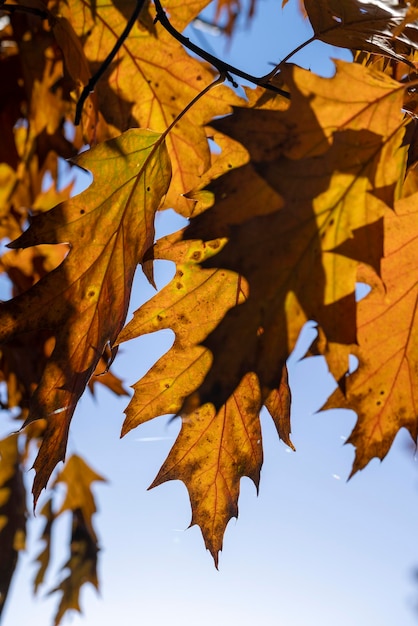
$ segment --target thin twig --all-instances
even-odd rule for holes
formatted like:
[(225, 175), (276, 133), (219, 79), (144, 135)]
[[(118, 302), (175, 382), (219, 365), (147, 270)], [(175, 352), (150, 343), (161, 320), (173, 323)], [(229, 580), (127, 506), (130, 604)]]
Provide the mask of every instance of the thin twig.
[(283, 59), (275, 67), (272, 71), (263, 77), (263, 80), (267, 81), (272, 79), (288, 61), (292, 57), (298, 52), (317, 40), (317, 36), (313, 35), (312, 37), (302, 43), (293, 50)]
[(226, 73), (221, 73), (213, 82), (208, 85), (191, 100), (187, 105), (177, 116), (173, 121), (162, 134), (162, 138), (164, 139), (180, 120), (190, 109), (201, 98), (212, 89), (218, 85), (222, 84), (227, 78)]
[(92, 77), (84, 88), (77, 103), (75, 118), (75, 126), (79, 125), (81, 119), (82, 109), (85, 101), (91, 92), (92, 93), (97, 83), (108, 68), (121, 47), (124, 43), (133, 27), (141, 12), (146, 0), (137, 0), (135, 9), (113, 48), (101, 65), (97, 72)]
[(157, 13), (154, 22), (160, 22), (163, 27), (178, 41), (187, 48), (210, 63), (236, 87), (237, 85), (231, 75), (238, 76), (252, 83), (273, 91), (288, 99), (290, 98), (289, 93), (268, 83), (264, 77), (259, 78), (249, 74), (229, 64), (206, 51), (195, 44), (175, 29), (170, 22), (159, 0), (154, 0)]

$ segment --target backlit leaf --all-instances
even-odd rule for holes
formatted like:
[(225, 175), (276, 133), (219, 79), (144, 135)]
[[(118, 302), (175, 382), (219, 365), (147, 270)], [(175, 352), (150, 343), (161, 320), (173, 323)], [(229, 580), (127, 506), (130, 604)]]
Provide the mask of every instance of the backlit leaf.
[(328, 401), (324, 408), (343, 406), (354, 409), (358, 415), (358, 421), (347, 442), (356, 446), (356, 455), (352, 473), (364, 468), (373, 457), (384, 459), (399, 429), (405, 427), (416, 442), (418, 434), (418, 418), (417, 414), (418, 394), (417, 380), (418, 364), (418, 320), (417, 315), (418, 293), (418, 247), (417, 243), (418, 193), (396, 202), (396, 213), (388, 211), (385, 216), (385, 254), (382, 262), (380, 282), (363, 267), (359, 279), (370, 283), (374, 289), (358, 304), (358, 346), (353, 351), (359, 359), (359, 368), (346, 380), (346, 396), (342, 397), (341, 391), (337, 389)]
[[(292, 104), (287, 112), (239, 110), (231, 117), (217, 123), (223, 132), (229, 132), (247, 147), (255, 174), (271, 189), (268, 207), (258, 199), (262, 188), (253, 175), (255, 187), (248, 189), (249, 173), (245, 166), (215, 181), (212, 188), (216, 205), (191, 221), (185, 236), (193, 239), (225, 237), (230, 238), (219, 254), (203, 265), (239, 271), (249, 283), (249, 297), (245, 303), (230, 310), (220, 324), (204, 341), (214, 358), (211, 369), (199, 391), (203, 403), (210, 401), (219, 407), (227, 399), (247, 371), (257, 372), (262, 389), (276, 388), (283, 363), (293, 348), (303, 324), (309, 319), (317, 320), (327, 339), (325, 350), (333, 353), (328, 360), (337, 380), (348, 370), (347, 347), (356, 341), (355, 293), (356, 271), (359, 262), (367, 263), (378, 271), (382, 248), (382, 219), (385, 206), (392, 203), (404, 165), (404, 154), (399, 148), (403, 135), (401, 105), (403, 92), (394, 81), (359, 66), (339, 63), (336, 76), (331, 79), (319, 78), (298, 68), (286, 79), (292, 90)], [(359, 88), (349, 92), (342, 87), (348, 77), (358, 83)]]
[(329, 44), (351, 49), (367, 51), (384, 55), (400, 61), (410, 56), (418, 48), (418, 30), (415, 24), (406, 24), (406, 4), (393, 1), (365, 0), (304, 0), (304, 6), (317, 38)]
[(28, 230), (13, 244), (14, 248), (46, 244), (66, 243), (71, 248), (63, 263), (23, 294), (0, 306), (1, 340), (6, 342), (25, 332), (44, 329), (51, 330), (55, 337), (55, 346), (32, 400), (31, 411), (24, 425), (40, 418), (47, 418), (47, 428), (34, 466), (37, 472), (33, 488), (35, 501), (57, 463), (64, 458), (69, 425), (74, 409), (106, 347), (112, 344), (124, 323), (135, 269), (154, 239), (154, 215), (170, 182), (170, 165), (161, 135), (149, 131), (131, 130), (117, 139), (101, 144), (78, 158), (78, 164), (92, 171), (95, 180), (85, 192), (45, 213), (35, 217)]
[[(236, 274), (222, 270), (202, 269), (200, 263), (213, 256), (225, 242), (218, 239), (207, 243), (180, 241), (178, 233), (160, 240), (154, 248), (154, 258), (162, 257), (176, 262), (176, 276), (163, 290), (138, 310), (119, 336), (119, 341), (125, 341), (133, 337), (165, 328), (172, 328), (176, 335), (174, 345), (134, 387), (136, 393), (127, 408), (122, 434), (160, 414), (181, 412), (182, 416), (181, 432), (152, 486), (156, 486), (167, 480), (181, 479), (188, 487), (192, 508), (192, 524), (199, 524), (207, 546), (217, 564), (223, 536), (228, 521), (238, 514), (239, 481), (242, 476), (249, 476), (258, 488), (262, 459), (261, 432), (259, 418), (261, 397), (256, 376), (248, 374), (222, 408), (216, 411), (211, 403), (194, 409), (190, 401), (187, 411), (182, 408), (183, 402), (203, 380), (211, 364), (211, 354), (201, 344), (206, 335), (219, 323), (228, 308), (245, 301), (247, 290), (245, 282)], [(272, 394), (268, 405), (280, 437), (290, 446), (290, 398), (285, 374), (280, 388)]]

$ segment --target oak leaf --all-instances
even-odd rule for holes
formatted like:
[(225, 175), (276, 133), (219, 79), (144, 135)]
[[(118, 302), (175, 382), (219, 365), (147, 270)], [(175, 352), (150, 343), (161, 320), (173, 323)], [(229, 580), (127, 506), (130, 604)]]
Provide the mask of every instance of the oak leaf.
[[(134, 387), (136, 392), (128, 408), (122, 434), (158, 414), (177, 413), (183, 418), (180, 435), (152, 486), (177, 477), (185, 482), (190, 493), (194, 522), (200, 525), (207, 545), (217, 562), (226, 522), (237, 513), (238, 481), (242, 475), (249, 475), (257, 485), (262, 457), (254, 443), (260, 441), (258, 413), (265, 402), (285, 440), (289, 441), (289, 398), (283, 376), (283, 367), (306, 319), (316, 319), (327, 337), (323, 349), (333, 370), (340, 378), (347, 372), (349, 347), (356, 341), (355, 289), (358, 264), (366, 263), (378, 271), (382, 248), (382, 219), (385, 208), (393, 203), (406, 154), (399, 148), (403, 138), (402, 87), (387, 77), (360, 66), (338, 63), (336, 77), (325, 80), (300, 69), (287, 70), (286, 81), (292, 92), (291, 108), (241, 109), (213, 125), (243, 144), (251, 160), (245, 165), (245, 152), (237, 151), (243, 165), (216, 179), (209, 188), (216, 202), (196, 217), (184, 231), (158, 242), (151, 256), (176, 262), (176, 276), (164, 289), (135, 313), (134, 318), (119, 335), (118, 342), (164, 328), (172, 328), (177, 336), (173, 346)], [(231, 433), (232, 424), (242, 424), (249, 450), (258, 451), (251, 463), (242, 459), (237, 449), (245, 449), (239, 432)], [(343, 88), (349, 77), (359, 88), (349, 92)], [(234, 436), (240, 443), (236, 449), (232, 443)]]
[(47, 419), (46, 432), (34, 465), (36, 472), (33, 489), (35, 502), (56, 464), (64, 458), (69, 425), (76, 405), (106, 347), (112, 344), (124, 323), (135, 269), (154, 239), (154, 216), (168, 187), (170, 179), (170, 164), (161, 135), (146, 130), (130, 130), (117, 139), (101, 144), (78, 158), (77, 165), (90, 169), (95, 177), (92, 185), (81, 194), (47, 212), (34, 217), (28, 230), (10, 246), (17, 248), (45, 244), (67, 243), (71, 249), (61, 265), (20, 296), (0, 305), (1, 341), (7, 342), (28, 331), (51, 330), (55, 337), (55, 346), (33, 397), (30, 413), (24, 425), (40, 418)]
[(81, 612), (80, 602), (80, 592), (83, 585), (90, 583), (98, 590), (97, 562), (97, 558), (99, 550), (97, 543), (96, 538), (92, 536), (80, 510), (76, 509), (72, 514), (71, 546), (71, 551), (70, 556), (63, 569), (68, 571), (67, 576), (53, 589), (49, 593), (61, 593), (61, 597), (55, 617), (54, 622), (54, 626), (58, 626), (66, 612), (70, 610)]
[(49, 594), (60, 592), (61, 596), (54, 622), (54, 626), (58, 626), (65, 613), (70, 610), (81, 611), (79, 602), (81, 587), (88, 582), (98, 589), (97, 564), (97, 558), (99, 550), (98, 542), (92, 519), (96, 509), (95, 501), (92, 491), (92, 483), (106, 480), (97, 473), (78, 455), (73, 455), (68, 460), (54, 482), (54, 486), (59, 483), (66, 485), (66, 493), (65, 498), (59, 510), (54, 514), (48, 506), (44, 513), (48, 519), (43, 535), (46, 540), (45, 551), (38, 556), (40, 566), (35, 581), (35, 585), (42, 581), (48, 563), (50, 544), (50, 533), (52, 524), (56, 518), (66, 511), (71, 513), (72, 525), (69, 558), (62, 568), (66, 574), (61, 581)]
[(406, 4), (390, 1), (380, 2), (376, 0), (304, 0), (305, 9), (314, 30), (316, 38), (332, 45), (375, 53), (386, 56), (398, 61), (402, 61), (409, 58), (418, 47), (418, 30), (415, 24), (408, 23)]
[[(34, 581), (35, 593), (45, 581), (45, 575), (51, 564), (52, 540), (51, 534), (57, 519), (65, 512), (71, 512), (72, 524), (70, 547), (70, 555), (62, 568), (63, 575), (59, 584), (53, 589), (49, 591), (49, 595), (57, 592), (62, 593), (55, 618), (55, 625), (59, 624), (65, 613), (70, 610), (80, 611), (79, 599), (81, 587), (88, 582), (97, 588), (98, 584), (96, 567), (99, 548), (92, 518), (96, 510), (94, 498), (91, 487), (94, 481), (105, 481), (101, 476), (91, 469), (81, 457), (73, 455), (68, 460), (54, 482), (51, 496), (44, 505), (40, 514), (45, 518), (45, 522), (40, 539), (45, 544), (35, 560), (38, 567)], [(57, 511), (53, 505), (54, 489), (59, 484), (66, 486), (66, 494), (64, 500)]]
[(92, 517), (96, 511), (96, 507), (91, 488), (92, 482), (107, 482), (104, 478), (96, 472), (85, 462), (83, 458), (77, 455), (72, 455), (67, 461), (54, 482), (54, 485), (61, 483), (66, 486), (66, 494), (61, 506), (56, 515), (58, 516), (65, 511), (73, 511), (80, 510), (85, 524), (91, 536), (95, 538), (95, 532), (93, 528)]
[[(405, 153), (399, 149), (403, 138), (402, 90), (397, 82), (361, 67), (338, 62), (336, 75), (331, 79), (320, 78), (297, 68), (286, 78), (292, 93), (292, 104), (287, 112), (239, 110), (215, 125), (242, 142), (250, 152), (255, 188), (248, 188), (249, 168), (244, 167), (216, 180), (211, 189), (215, 197), (214, 206), (192, 220), (184, 236), (189, 239), (228, 237), (228, 242), (217, 255), (204, 263), (204, 267), (217, 267), (240, 272), (249, 283), (249, 296), (246, 302), (230, 310), (220, 324), (202, 343), (214, 354), (212, 367), (199, 391), (202, 402), (214, 402), (218, 408), (229, 396), (247, 371), (256, 372), (266, 393), (277, 386), (277, 377), (307, 319), (315, 319), (325, 333), (327, 357), (337, 380), (348, 370), (348, 347), (356, 341), (355, 297), (356, 272), (359, 262), (366, 263), (378, 270), (383, 245), (382, 220), (384, 208), (392, 204), (403, 172)], [(269, 188), (271, 201), (267, 209), (257, 194), (262, 188), (256, 176)], [(349, 92), (343, 88), (349, 77), (359, 88)]]
[[(249, 476), (257, 487), (262, 463), (262, 441), (259, 414), (261, 407), (261, 397), (256, 376), (248, 374), (224, 405), (218, 412), (211, 404), (186, 410), (181, 409), (185, 400), (202, 381), (211, 364), (211, 354), (201, 344), (206, 335), (216, 326), (230, 307), (245, 301), (247, 290), (245, 282), (235, 273), (201, 268), (200, 263), (214, 255), (225, 242), (217, 240), (206, 243), (198, 241), (181, 241), (177, 234), (159, 240), (153, 250), (153, 258), (164, 258), (176, 262), (176, 277), (152, 299), (135, 312), (134, 317), (121, 332), (118, 342), (126, 341), (136, 336), (166, 328), (172, 328), (176, 335), (173, 347), (149, 371), (134, 387), (135, 393), (127, 408), (122, 434), (160, 414), (182, 413), (181, 432), (151, 488), (168, 480), (181, 479), (188, 489), (192, 508), (192, 524), (198, 524), (202, 531), (206, 546), (217, 564), (223, 536), (228, 520), (238, 515), (239, 480), (243, 476)], [(273, 392), (267, 404), (280, 437), (290, 446), (290, 398), (285, 370), (280, 387)]]
[(417, 315), (418, 293), (418, 253), (417, 241), (418, 193), (398, 201), (395, 206), (396, 212), (387, 211), (384, 220), (385, 248), (381, 266), (381, 280), (377, 279), (367, 268), (362, 268), (358, 279), (371, 285), (373, 290), (358, 305), (358, 344), (352, 350), (359, 360), (358, 369), (347, 378), (345, 396), (338, 388), (325, 404), (324, 409), (339, 407), (351, 408), (357, 412), (358, 420), (347, 442), (355, 446), (356, 453), (352, 474), (364, 468), (373, 457), (383, 459), (388, 452), (396, 435), (401, 428), (406, 428), (415, 442), (418, 435), (418, 418), (417, 414), (418, 392), (416, 376), (418, 369), (418, 320)]

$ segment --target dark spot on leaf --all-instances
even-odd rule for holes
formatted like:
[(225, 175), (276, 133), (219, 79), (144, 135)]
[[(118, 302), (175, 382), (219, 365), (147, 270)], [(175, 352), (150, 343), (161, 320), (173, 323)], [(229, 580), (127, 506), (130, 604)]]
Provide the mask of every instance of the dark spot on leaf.
[(384, 390), (381, 390), (380, 393), (380, 395), (384, 395), (385, 394)]
[(148, 193), (151, 189), (149, 186), (148, 186), (146, 189)]
[(180, 270), (178, 270), (177, 273), (178, 276), (181, 277), (183, 276), (183, 272)]
[(220, 245), (219, 240), (215, 240), (211, 242), (210, 241), (209, 246), (213, 249), (218, 249)]
[(95, 292), (94, 290), (90, 290), (88, 293), (88, 297), (92, 298), (93, 297), (95, 296)]
[(195, 260), (199, 260), (201, 257), (201, 253), (199, 251), (195, 251), (192, 255), (192, 258)]
[(157, 319), (160, 323), (163, 319), (164, 318), (160, 315), (157, 315)]
[(196, 78), (197, 81), (201, 81), (202, 79), (202, 78), (199, 74)]
[(171, 101), (175, 101), (176, 99), (177, 98), (173, 95), (170, 97)]
[(165, 385), (166, 390), (167, 389), (171, 386), (167, 383)]
[(232, 167), (232, 163), (231, 165), (229, 162), (227, 167), (230, 169), (232, 169), (233, 165)]
[(381, 401), (380, 400), (376, 402), (376, 405), (379, 406), (381, 405)]
[(177, 290), (178, 289), (182, 289), (183, 286), (182, 283), (178, 282), (176, 285)]
[(85, 210), (83, 209), (81, 209), (80, 212), (81, 215), (85, 214)]

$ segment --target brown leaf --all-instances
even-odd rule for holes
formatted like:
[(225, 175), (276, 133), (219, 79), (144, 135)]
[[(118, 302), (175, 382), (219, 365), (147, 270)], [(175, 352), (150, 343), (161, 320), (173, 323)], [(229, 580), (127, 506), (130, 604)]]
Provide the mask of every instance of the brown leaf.
[(173, 479), (181, 479), (188, 489), (192, 507), (192, 518), (191, 525), (198, 524), (202, 531), (206, 547), (211, 553), (217, 566), (219, 552), (222, 548), (223, 533), (230, 518), (238, 516), (238, 502), (240, 478), (244, 476), (250, 477), (258, 489), (261, 465), (263, 460), (260, 422), (258, 414), (261, 407), (261, 401), (257, 378), (254, 374), (247, 374), (236, 390), (221, 409), (217, 413), (210, 403), (183, 417), (181, 431), (169, 455), (151, 486), (151, 488)]
[(288, 377), (287, 366), (285, 365), (282, 371), (282, 375), (279, 387), (271, 391), (264, 403), (272, 418), (275, 424), (277, 432), (279, 436), (289, 448), (295, 451), (295, 447), (290, 439), (291, 427), (290, 420), (291, 410), (291, 392), (288, 381)]
[(78, 508), (72, 514), (71, 555), (63, 568), (68, 570), (68, 575), (63, 579), (57, 587), (50, 591), (50, 594), (58, 592), (62, 594), (54, 622), (54, 626), (58, 626), (66, 612), (70, 610), (81, 612), (79, 601), (80, 591), (83, 585), (90, 582), (96, 589), (98, 588), (97, 565), (97, 556), (99, 550), (95, 536), (91, 534), (89, 527), (86, 523), (82, 513)]
[(20, 462), (21, 458), (18, 447), (18, 436), (14, 434), (0, 441), (0, 573), (0, 616), (4, 607), (12, 577), (16, 567), (19, 551), (25, 548), (26, 526), (26, 494)]
[(44, 582), (46, 572), (50, 564), (51, 556), (51, 545), (52, 541), (51, 531), (56, 518), (56, 516), (53, 512), (51, 499), (48, 499), (40, 511), (40, 515), (46, 518), (46, 521), (39, 540), (43, 542), (44, 546), (37, 556), (35, 561), (38, 566), (33, 585), (35, 594), (38, 590), (39, 586)]
[(380, 2), (371, 0), (368, 2), (361, 0), (304, 0), (305, 9), (317, 38), (331, 45), (382, 54), (398, 61), (402, 61), (408, 58), (418, 47), (418, 30), (415, 24), (406, 25), (406, 5), (393, 1)]

